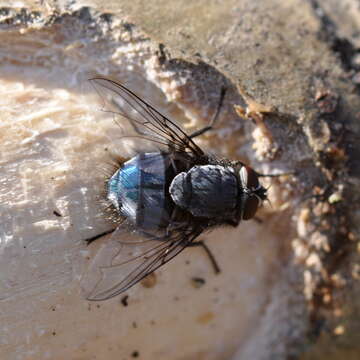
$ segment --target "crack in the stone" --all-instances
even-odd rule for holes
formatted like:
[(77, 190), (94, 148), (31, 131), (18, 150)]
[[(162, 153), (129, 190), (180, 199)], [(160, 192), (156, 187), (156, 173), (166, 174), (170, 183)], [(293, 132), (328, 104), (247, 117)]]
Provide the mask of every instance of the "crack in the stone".
[(314, 11), (316, 17), (320, 20), (321, 26), (319, 33), (319, 39), (329, 44), (332, 51), (339, 55), (340, 60), (344, 70), (348, 72), (352, 70), (359, 71), (360, 67), (359, 65), (354, 64), (353, 60), (354, 56), (360, 53), (360, 49), (356, 48), (350, 40), (344, 37), (338, 36), (338, 27), (327, 13), (326, 13), (317, 0), (308, 0), (310, 4)]
[[(316, 230), (320, 235), (317, 240), (315, 231), (313, 241), (308, 244), (319, 258), (321, 265), (321, 272), (308, 270), (313, 278), (311, 285), (312, 298), (309, 303), (309, 315), (310, 325), (308, 334), (311, 342), (315, 342), (322, 332), (331, 332), (333, 324), (333, 315), (341, 306), (340, 286), (336, 284), (336, 277), (340, 274), (346, 277), (346, 272), (340, 271), (341, 265), (345, 263), (349, 255), (354, 251), (350, 236), (350, 218), (347, 199), (352, 195), (346, 191), (343, 202), (335, 203), (321, 200), (314, 202), (311, 206), (311, 212), (313, 216), (311, 223), (316, 225)], [(326, 89), (318, 94), (317, 104), (319, 108), (318, 120), (322, 120), (327, 124), (332, 135), (332, 145), (326, 153), (318, 152), (319, 160), (323, 166), (334, 178), (330, 181), (332, 193), (336, 188), (336, 183), (347, 188), (345, 179), (349, 176), (349, 166), (346, 161), (347, 149), (346, 135), (348, 136), (345, 123), (350, 122), (340, 96), (324, 83), (318, 89)], [(321, 0), (307, 0), (314, 12), (320, 23), (320, 29), (318, 33), (319, 40), (327, 44), (329, 48), (338, 58), (350, 82), (353, 75), (360, 72), (360, 65), (355, 62), (355, 57), (360, 54), (360, 49), (355, 46), (350, 39), (340, 35), (339, 27), (329, 14), (323, 9)], [(327, 238), (330, 251), (319, 250), (316, 246), (316, 241), (320, 241), (322, 235)], [(329, 212), (317, 212), (322, 206), (329, 206)], [(360, 95), (360, 84), (354, 81), (354, 85)], [(332, 224), (328, 228), (324, 224)]]

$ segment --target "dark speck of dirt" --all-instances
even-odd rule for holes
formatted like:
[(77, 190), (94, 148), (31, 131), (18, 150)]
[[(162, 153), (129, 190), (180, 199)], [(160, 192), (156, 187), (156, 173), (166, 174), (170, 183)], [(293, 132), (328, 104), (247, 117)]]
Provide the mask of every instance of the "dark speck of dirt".
[(127, 307), (128, 305), (128, 300), (129, 296), (127, 295), (126, 295), (121, 298), (121, 302), (124, 307)]
[(58, 217), (62, 217), (62, 214), (60, 213), (56, 210), (55, 211), (54, 209), (53, 214)]
[(130, 355), (134, 358), (138, 358), (139, 356), (139, 352), (137, 351), (132, 351), (134, 352)]
[(206, 283), (205, 279), (198, 277), (193, 277), (191, 280), (192, 284), (194, 288), (201, 288)]

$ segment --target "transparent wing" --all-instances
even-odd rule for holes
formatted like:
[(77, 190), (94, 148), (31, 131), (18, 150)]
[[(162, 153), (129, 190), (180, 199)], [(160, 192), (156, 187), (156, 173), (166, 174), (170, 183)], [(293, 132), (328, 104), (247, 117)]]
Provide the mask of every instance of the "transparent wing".
[(174, 151), (184, 152), (183, 151), (192, 153), (197, 156), (202, 156), (204, 153), (182, 129), (177, 124), (170, 120), (159, 112), (153, 107), (123, 85), (116, 81), (107, 78), (99, 77), (94, 77), (89, 80), (103, 101), (104, 111), (112, 113), (116, 115), (121, 115), (127, 119), (136, 131), (138, 135), (133, 137), (138, 137), (153, 141), (163, 145), (168, 146)]
[(179, 253), (186, 247), (201, 233), (200, 229), (195, 230), (183, 229), (184, 231), (175, 231), (167, 236), (159, 238), (151, 237), (141, 237), (138, 233), (129, 231), (127, 226), (120, 225), (97, 253), (88, 270), (83, 277), (81, 281), (81, 286), (85, 296), (89, 300), (105, 300), (118, 295), (131, 287), (158, 268), (166, 263)]

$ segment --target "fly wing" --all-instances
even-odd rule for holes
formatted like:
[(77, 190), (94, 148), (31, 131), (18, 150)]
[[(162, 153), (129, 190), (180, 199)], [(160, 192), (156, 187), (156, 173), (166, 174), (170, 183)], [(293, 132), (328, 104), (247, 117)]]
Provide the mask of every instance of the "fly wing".
[(97, 253), (88, 270), (83, 277), (81, 281), (81, 287), (87, 299), (96, 301), (105, 300), (118, 295), (131, 287), (158, 268), (166, 263), (179, 253), (186, 247), (200, 234), (200, 230), (175, 231), (167, 236), (156, 238), (154, 236), (141, 238), (141, 234), (134, 232), (129, 232), (127, 226), (120, 225)]
[(119, 82), (103, 77), (94, 77), (89, 80), (96, 90), (103, 101), (104, 110), (115, 115), (121, 115), (128, 120), (138, 134), (136, 137), (144, 138), (170, 147), (174, 151), (193, 153), (196, 156), (202, 156), (204, 153), (182, 129), (180, 126), (163, 115), (152, 106), (147, 103), (134, 93)]

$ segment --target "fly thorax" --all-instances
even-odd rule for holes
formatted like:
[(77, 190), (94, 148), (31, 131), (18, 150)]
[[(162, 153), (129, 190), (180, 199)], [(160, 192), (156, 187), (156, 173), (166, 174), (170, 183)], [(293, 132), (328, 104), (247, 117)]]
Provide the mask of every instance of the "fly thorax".
[(234, 168), (217, 165), (205, 165), (201, 166), (194, 166), (189, 171), (179, 173), (173, 180), (169, 189), (171, 197), (175, 204), (181, 208), (190, 212), (194, 217), (199, 217), (223, 219), (232, 218), (236, 210), (238, 193), (238, 181), (233, 169)]

